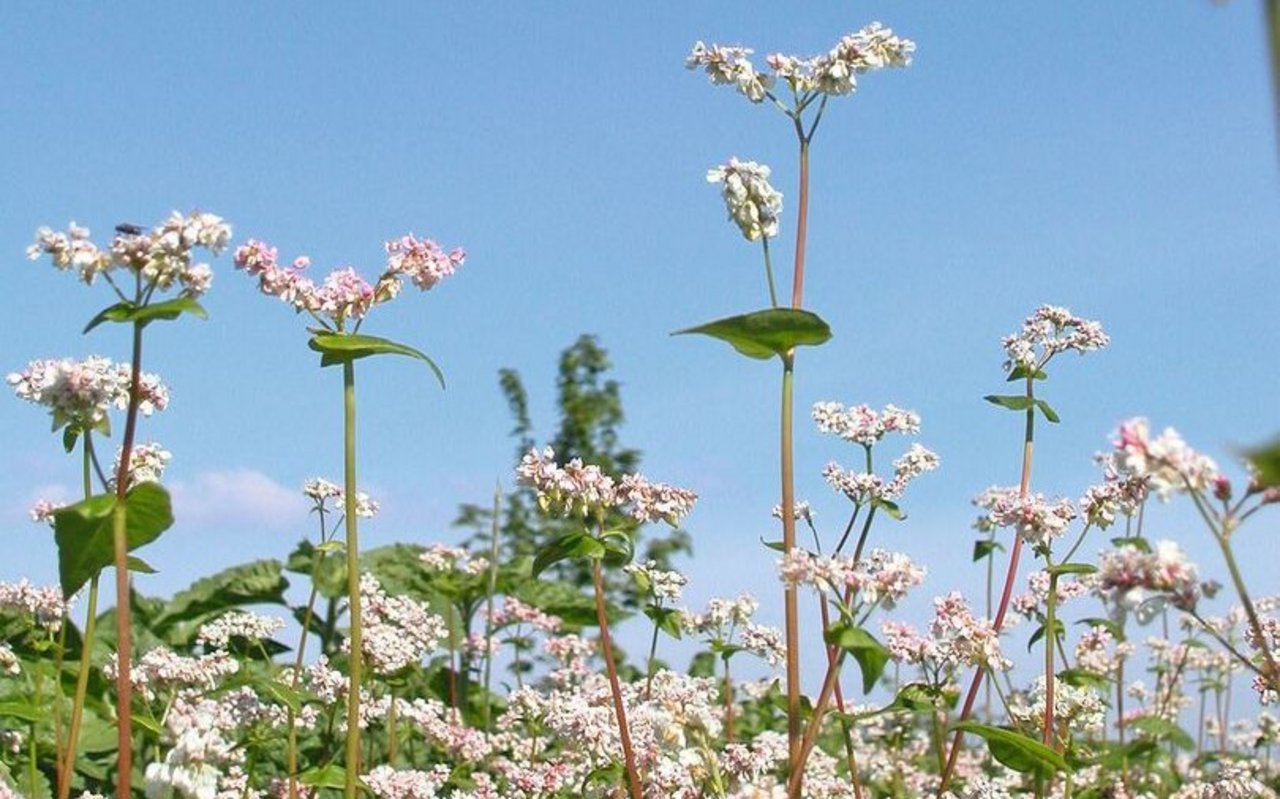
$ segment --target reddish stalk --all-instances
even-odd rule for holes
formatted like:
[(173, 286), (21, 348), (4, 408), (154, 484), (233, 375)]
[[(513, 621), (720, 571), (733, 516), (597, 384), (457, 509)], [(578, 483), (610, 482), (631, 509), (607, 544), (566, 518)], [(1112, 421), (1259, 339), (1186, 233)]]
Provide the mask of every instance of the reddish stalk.
[(601, 563), (600, 559), (594, 559), (592, 565), (596, 611), (602, 649), (611, 690), (624, 758), (625, 768), (631, 799), (643, 799), (642, 789), (636, 764), (612, 646), (604, 595), (604, 588)]

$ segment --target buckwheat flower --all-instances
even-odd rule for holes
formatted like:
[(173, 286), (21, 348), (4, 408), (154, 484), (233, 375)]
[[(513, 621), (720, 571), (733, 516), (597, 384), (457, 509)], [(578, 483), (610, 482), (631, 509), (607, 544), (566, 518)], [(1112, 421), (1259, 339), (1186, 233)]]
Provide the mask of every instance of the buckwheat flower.
[(9, 644), (0, 642), (0, 675), (6, 675), (11, 677), (15, 677), (19, 675), (21, 671), (19, 662), (17, 658)]
[(523, 602), (513, 597), (503, 597), (502, 605), (494, 609), (490, 620), (494, 627), (498, 628), (514, 624), (528, 624), (536, 629), (549, 633), (556, 633), (562, 625), (562, 620), (558, 617), (547, 614), (539, 609)]
[(703, 67), (714, 85), (734, 85), (738, 91), (754, 103), (759, 103), (766, 98), (773, 79), (767, 74), (758, 72), (750, 61), (751, 49), (738, 46), (707, 45), (698, 40), (686, 60), (686, 67), (692, 71)]
[(998, 633), (989, 619), (974, 617), (967, 601), (959, 592), (954, 591), (933, 600), (935, 614), (930, 626), (931, 644), (922, 655), (937, 661), (943, 669), (950, 670), (961, 666), (972, 667), (982, 666), (1004, 671), (1012, 669), (1012, 662), (1002, 654)]
[(373, 796), (379, 799), (434, 799), (441, 795), (440, 791), (450, 779), (451, 767), (445, 764), (436, 764), (430, 771), (416, 770), (398, 770), (386, 765), (378, 766), (362, 777)]
[(0, 611), (8, 611), (30, 619), (33, 624), (51, 632), (58, 632), (67, 613), (67, 604), (60, 590), (54, 586), (38, 587), (25, 578), (16, 583), (0, 582)]
[(221, 218), (212, 214), (197, 212), (185, 216), (175, 211), (162, 225), (147, 233), (136, 234), (118, 233), (110, 246), (113, 266), (122, 266), (136, 273), (147, 283), (166, 289), (180, 284), (184, 296), (199, 297), (208, 287), (211, 280), (211, 273), (207, 265), (192, 262), (193, 251), (200, 248), (216, 256), (227, 246), (232, 231)]
[(424, 550), (419, 557), (420, 561), (427, 570), (441, 572), (454, 570), (455, 564), (466, 559), (469, 553), (464, 548), (452, 547), (439, 543), (433, 543)]
[(856, 32), (845, 36), (826, 54), (816, 59), (812, 67), (814, 88), (825, 94), (835, 96), (851, 94), (857, 90), (856, 75), (888, 67), (904, 67), (909, 65), (916, 45), (909, 40), (899, 38), (877, 21)]
[(323, 478), (312, 478), (305, 481), (303, 487), (303, 494), (318, 504), (324, 504), (327, 500), (341, 498), (344, 490), (333, 482)]
[(871, 447), (888, 433), (918, 434), (920, 429), (920, 417), (914, 412), (901, 409), (891, 404), (879, 412), (864, 404), (846, 407), (839, 403), (826, 401), (814, 404), (812, 411), (812, 417), (821, 432), (834, 434), (845, 440)]
[(1081, 353), (1102, 349), (1110, 343), (1110, 339), (1103, 331), (1100, 323), (1075, 316), (1065, 308), (1047, 305), (1043, 305), (1024, 321), (1021, 331), (1001, 340), (1007, 356), (1004, 366), (1007, 371), (1019, 367), (1031, 372), (1041, 369), (1055, 354), (1067, 351), (1075, 351)]
[[(239, 663), (225, 651), (217, 651), (198, 657), (190, 657), (179, 655), (166, 647), (161, 646), (150, 650), (141, 656), (130, 672), (131, 681), (136, 692), (148, 701), (172, 689), (187, 691), (210, 691), (225, 678), (239, 671)], [(117, 663), (110, 659), (103, 666), (104, 677), (113, 681), (117, 678)]]
[(938, 455), (927, 448), (917, 443), (913, 443), (907, 452), (893, 462), (894, 472), (894, 477), (887, 488), (887, 493), (891, 496), (900, 496), (912, 480), (926, 472), (933, 471), (940, 467), (940, 460)]
[(646, 593), (650, 593), (658, 600), (674, 602), (679, 600), (683, 588), (688, 582), (688, 578), (679, 572), (659, 569), (655, 561), (651, 560), (643, 564), (633, 563), (624, 567), (624, 571), (632, 576)]
[(914, 664), (922, 663), (930, 650), (930, 641), (908, 624), (893, 620), (882, 621), (881, 628), (884, 644), (892, 659), (899, 663)]
[(857, 589), (859, 599), (869, 604), (879, 604), (887, 609), (892, 609), (904, 598), (909, 590), (922, 584), (926, 575), (926, 570), (916, 564), (905, 554), (877, 548), (870, 551), (854, 565), (850, 562), (846, 580), (847, 584)]
[(426, 605), (406, 596), (387, 596), (376, 577), (365, 573), (359, 582), (362, 600), (361, 616), (364, 633), (363, 652), (374, 672), (384, 675), (393, 674), (412, 664), (421, 662), (427, 655), (434, 651), (447, 635), (447, 630), (442, 620), (430, 611)]
[(54, 521), (54, 515), (56, 511), (66, 507), (66, 503), (52, 501), (45, 499), (41, 499), (36, 502), (29, 511), (29, 515), (32, 521), (38, 523), (45, 523), (52, 524)]
[[(804, 500), (794, 502), (792, 510), (795, 519), (810, 522), (816, 514), (812, 511), (809, 502)], [(773, 506), (770, 514), (775, 518), (781, 520), (783, 516), (783, 511), (780, 503)]]
[(561, 466), (556, 463), (554, 450), (548, 447), (541, 451), (534, 448), (524, 455), (516, 470), (518, 481), (533, 487), (537, 493), (539, 505), (543, 510), (570, 516), (586, 517), (616, 508), (625, 512), (640, 522), (663, 520), (674, 526), (690, 511), (697, 497), (694, 492), (661, 483), (652, 483), (641, 475), (627, 475), (617, 482), (595, 465), (586, 464), (576, 458)]
[[(128, 364), (119, 364), (101, 356), (92, 356), (83, 360), (63, 359), (32, 360), (22, 372), (9, 373), (6, 380), (19, 398), (47, 407), (53, 416), (55, 431), (70, 422), (87, 429), (102, 428), (111, 408), (123, 410), (128, 407), (132, 370)], [(155, 374), (141, 373), (139, 380), (139, 412), (146, 416), (165, 409), (169, 402), (169, 390)]]
[(1076, 644), (1075, 653), (1077, 667), (1083, 671), (1101, 676), (1108, 676), (1116, 673), (1125, 659), (1134, 653), (1134, 645), (1127, 642), (1116, 642), (1114, 637), (1106, 627), (1097, 626), (1092, 628), (1082, 636)]
[(239, 638), (251, 642), (260, 642), (269, 640), (273, 635), (284, 628), (284, 620), (277, 617), (271, 617), (243, 611), (231, 611), (201, 626), (196, 638), (197, 643), (202, 644), (210, 649), (222, 649), (227, 647), (233, 638)]
[(778, 234), (780, 214), (782, 210), (782, 194), (772, 187), (768, 180), (771, 173), (770, 167), (751, 161), (741, 161), (732, 157), (727, 163), (708, 170), (706, 178), (709, 183), (722, 184), (722, 195), (730, 220), (736, 224), (744, 237), (749, 241), (758, 241), (761, 237), (772, 238)]
[(1115, 466), (1122, 474), (1146, 481), (1162, 500), (1167, 500), (1172, 494), (1192, 490), (1202, 491), (1211, 489), (1220, 475), (1216, 463), (1210, 458), (1192, 449), (1173, 428), (1167, 428), (1157, 437), (1151, 437), (1149, 425), (1146, 419), (1139, 417), (1122, 422), (1116, 435), (1114, 456)]
[(1041, 494), (1021, 495), (1016, 489), (1002, 494), (983, 498), (991, 502), (987, 523), (992, 527), (1010, 527), (1029, 544), (1035, 546), (1056, 538), (1065, 532), (1070, 523), (1077, 515), (1073, 504), (1068, 499), (1048, 500)]
[(407, 275), (419, 289), (428, 290), (444, 278), (452, 275), (465, 262), (465, 252), (459, 247), (447, 253), (432, 239), (418, 239), (411, 233), (400, 238), (387, 241), (384, 246), (387, 253), (387, 274), (392, 275)]
[(776, 78), (786, 82), (796, 94), (802, 95), (816, 88), (816, 70), (817, 58), (807, 58), (779, 53), (773, 53), (766, 57), (766, 63), (773, 72)]
[(1150, 552), (1128, 544), (1100, 553), (1096, 578), (1098, 591), (1121, 608), (1134, 610), (1153, 601), (1167, 600), (1180, 609), (1194, 608), (1200, 593), (1197, 567), (1174, 541), (1159, 541), (1154, 551)]
[(72, 221), (67, 232), (56, 232), (47, 227), (41, 227), (36, 233), (34, 243), (27, 248), (26, 253), (30, 260), (37, 260), (43, 255), (48, 255), (56, 268), (64, 271), (73, 269), (78, 272), (81, 280), (87, 284), (92, 284), (97, 276), (111, 268), (111, 256), (103, 252), (89, 239), (90, 231)]
[(745, 649), (761, 657), (773, 668), (786, 660), (786, 650), (781, 633), (775, 628), (748, 622), (742, 631), (740, 642)]
[[(128, 484), (130, 488), (145, 482), (159, 482), (172, 458), (172, 454), (156, 442), (135, 444), (130, 453), (129, 479)], [(118, 450), (112, 470), (112, 477), (108, 484), (114, 489), (115, 477), (119, 473), (122, 451)]]
[(643, 475), (630, 474), (623, 476), (618, 485), (617, 502), (621, 505), (629, 506), (628, 511), (633, 518), (641, 522), (664, 521), (673, 527), (678, 525), (679, 521), (690, 512), (697, 499), (697, 494), (692, 491), (667, 484), (648, 481)]
[[(1077, 688), (1055, 677), (1054, 692), (1054, 715), (1058, 734), (1066, 739), (1071, 733), (1092, 734), (1103, 730), (1107, 705), (1094, 690), (1086, 687)], [(1046, 696), (1046, 681), (1042, 674), (1036, 680), (1027, 698), (1029, 702), (1016, 701), (1010, 705), (1010, 712), (1015, 718), (1036, 728), (1042, 728), (1044, 723)]]
[(1260, 765), (1255, 762), (1233, 762), (1225, 759), (1221, 764), (1219, 772), (1210, 783), (1204, 786), (1200, 799), (1261, 799), (1274, 798), (1277, 794), (1253, 773)]

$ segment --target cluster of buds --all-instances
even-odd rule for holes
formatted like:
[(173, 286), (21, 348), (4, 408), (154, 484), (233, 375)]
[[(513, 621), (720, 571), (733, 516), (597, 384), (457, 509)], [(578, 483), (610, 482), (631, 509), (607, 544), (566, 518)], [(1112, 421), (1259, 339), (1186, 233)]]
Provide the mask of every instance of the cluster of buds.
[(776, 237), (779, 229), (779, 219), (782, 209), (782, 195), (769, 182), (771, 171), (768, 166), (752, 161), (740, 161), (736, 158), (732, 158), (726, 163), (708, 170), (706, 178), (709, 183), (722, 184), (722, 195), (730, 220), (736, 224), (745, 238), (749, 241)]
[[(312, 500), (314, 510), (329, 513), (343, 514), (345, 510), (345, 490), (335, 483), (323, 478), (312, 478), (304, 481), (303, 495)], [(357, 492), (355, 497), (356, 501), (356, 517), (373, 518), (380, 509), (380, 504), (364, 492)]]
[(626, 475), (616, 481), (597, 466), (584, 464), (576, 458), (562, 466), (556, 463), (554, 450), (548, 447), (541, 452), (533, 448), (524, 455), (516, 471), (519, 481), (536, 489), (540, 507), (545, 511), (558, 512), (568, 516), (588, 517), (602, 514), (611, 509), (623, 510), (639, 522), (664, 521), (675, 527), (691, 510), (698, 497), (694, 492), (663, 483), (651, 482), (639, 474)]
[(124, 268), (138, 275), (144, 284), (166, 290), (175, 285), (181, 286), (183, 296), (201, 296), (211, 285), (212, 273), (207, 264), (193, 262), (192, 253), (198, 248), (217, 256), (227, 245), (231, 235), (230, 227), (218, 216), (197, 211), (185, 216), (175, 211), (164, 223), (148, 232), (121, 225), (109, 248), (104, 250), (92, 243), (89, 229), (71, 223), (66, 233), (43, 227), (37, 231), (35, 242), (26, 250), (32, 261), (46, 254), (59, 270), (75, 270), (86, 284), (92, 284), (99, 275), (107, 275), (116, 268)]

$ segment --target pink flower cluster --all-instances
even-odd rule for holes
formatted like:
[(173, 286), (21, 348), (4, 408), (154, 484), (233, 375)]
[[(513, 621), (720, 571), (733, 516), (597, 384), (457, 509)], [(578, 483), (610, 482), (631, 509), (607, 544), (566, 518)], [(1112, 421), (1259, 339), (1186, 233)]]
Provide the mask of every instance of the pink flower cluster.
[(98, 275), (105, 274), (118, 267), (123, 267), (139, 275), (145, 284), (164, 290), (178, 284), (186, 296), (200, 296), (210, 288), (212, 273), (207, 264), (192, 263), (192, 254), (197, 247), (217, 256), (226, 246), (231, 236), (230, 227), (218, 216), (197, 211), (185, 216), (175, 211), (163, 224), (149, 232), (140, 233), (118, 232), (107, 251), (102, 250), (89, 239), (90, 231), (72, 222), (67, 232), (56, 232), (46, 227), (37, 231), (35, 242), (27, 250), (28, 257), (34, 260), (46, 254), (59, 270), (75, 269), (86, 284), (92, 284)]
[[(105, 422), (110, 408), (124, 410), (128, 407), (132, 370), (128, 364), (116, 363), (105, 357), (91, 356), (80, 361), (69, 359), (47, 359), (32, 361), (20, 372), (10, 373), (6, 379), (19, 398), (48, 407), (55, 418), (55, 429), (69, 422), (91, 429), (99, 427)], [(157, 375), (143, 372), (139, 380), (139, 412), (146, 416), (168, 407), (169, 391)]]
[(881, 626), (885, 645), (893, 659), (901, 663), (926, 665), (943, 676), (962, 667), (987, 667), (1008, 672), (1012, 667), (1012, 662), (1003, 654), (998, 635), (989, 619), (975, 617), (963, 595), (956, 590), (933, 599), (934, 617), (930, 623), (928, 635), (922, 635), (908, 624), (894, 620), (884, 621)]
[(376, 577), (366, 573), (360, 578), (361, 615), (363, 630), (363, 653), (375, 672), (384, 675), (393, 674), (412, 664), (418, 663), (437, 648), (441, 641), (447, 637), (447, 630), (442, 620), (428, 609), (426, 605), (406, 596), (390, 596), (382, 588)]
[(562, 622), (560, 618), (545, 613), (539, 609), (510, 596), (504, 597), (502, 605), (494, 610), (492, 616), (488, 619), (495, 629), (512, 625), (527, 624), (536, 629), (549, 633), (555, 633), (560, 629)]
[(1017, 366), (1032, 372), (1040, 369), (1056, 354), (1072, 350), (1082, 353), (1102, 349), (1111, 342), (1103, 330), (1100, 323), (1075, 316), (1066, 308), (1048, 305), (1042, 305), (1030, 316), (1025, 319), (1020, 331), (1003, 339), (1002, 343), (1007, 355), (1005, 370), (1011, 370)]
[(1171, 494), (1188, 490), (1198, 491), (1215, 488), (1221, 476), (1215, 462), (1208, 457), (1192, 449), (1173, 428), (1167, 428), (1158, 436), (1152, 438), (1148, 421), (1141, 417), (1128, 420), (1120, 425), (1113, 443), (1112, 464), (1117, 473), (1145, 481), (1161, 499), (1167, 499)]
[(787, 585), (808, 585), (824, 593), (852, 591), (859, 601), (871, 605), (879, 604), (890, 609), (904, 598), (909, 590), (923, 583), (926, 572), (924, 568), (916, 565), (907, 555), (876, 548), (858, 560), (848, 557), (815, 554), (797, 547), (778, 561), (780, 576)]
[(60, 629), (67, 612), (67, 603), (59, 589), (53, 586), (37, 587), (24, 578), (16, 583), (0, 582), (0, 610), (18, 614), (29, 618), (34, 625), (55, 632)]
[(690, 70), (703, 68), (714, 85), (732, 85), (752, 102), (760, 102), (769, 96), (769, 90), (778, 79), (786, 82), (795, 94), (802, 97), (814, 92), (831, 96), (847, 95), (856, 92), (858, 75), (885, 68), (909, 66), (915, 47), (914, 42), (899, 37), (878, 22), (874, 22), (858, 31), (845, 35), (824, 55), (805, 57), (777, 53), (767, 56), (766, 62), (772, 74), (757, 70), (750, 60), (752, 50), (736, 46), (707, 45), (700, 41), (695, 44), (685, 64)]
[(812, 418), (821, 432), (834, 434), (847, 441), (871, 447), (888, 433), (918, 434), (920, 429), (920, 416), (914, 412), (898, 408), (891, 404), (879, 412), (864, 404), (852, 406), (846, 409), (841, 403), (825, 401), (816, 403), (812, 410)]
[(386, 268), (372, 285), (350, 266), (333, 270), (319, 286), (303, 274), (311, 263), (307, 257), (298, 257), (287, 267), (278, 263), (278, 249), (254, 238), (236, 249), (235, 266), (258, 278), (261, 292), (277, 297), (299, 311), (306, 311), (321, 319), (327, 319), (340, 330), (348, 320), (361, 320), (373, 305), (391, 300), (400, 293), (403, 278), (407, 278), (423, 291), (433, 288), (443, 278), (453, 274), (465, 261), (465, 252), (459, 247), (447, 253), (432, 239), (419, 239), (411, 234), (385, 242), (384, 247), (387, 254)]
[(696, 493), (663, 483), (651, 482), (639, 474), (625, 475), (617, 482), (595, 465), (584, 464), (577, 458), (562, 466), (556, 463), (554, 450), (548, 447), (541, 452), (533, 448), (524, 455), (516, 471), (519, 481), (535, 488), (543, 510), (552, 510), (568, 515), (588, 516), (616, 508), (626, 512), (639, 522), (664, 521), (674, 526), (691, 511), (697, 497)]
[(857, 472), (847, 471), (834, 462), (829, 463), (823, 470), (823, 477), (834, 489), (844, 494), (856, 504), (863, 504), (877, 500), (893, 500), (899, 497), (914, 479), (924, 473), (939, 468), (940, 460), (936, 454), (917, 443), (912, 445), (908, 452), (894, 462), (894, 477), (887, 482), (879, 476), (869, 472)]
[(1190, 561), (1184, 551), (1174, 541), (1159, 541), (1153, 551), (1128, 544), (1100, 553), (1097, 576), (1098, 591), (1125, 609), (1135, 609), (1151, 600), (1167, 598), (1176, 608), (1189, 609), (1194, 607), (1200, 595), (1197, 565)]
[(974, 499), (974, 504), (984, 508), (988, 511), (975, 525), (980, 530), (986, 531), (999, 527), (1012, 527), (1022, 539), (1033, 546), (1048, 542), (1064, 533), (1071, 522), (1077, 515), (1074, 505), (1067, 499), (1049, 500), (1040, 493), (1021, 495), (1017, 488), (990, 488)]

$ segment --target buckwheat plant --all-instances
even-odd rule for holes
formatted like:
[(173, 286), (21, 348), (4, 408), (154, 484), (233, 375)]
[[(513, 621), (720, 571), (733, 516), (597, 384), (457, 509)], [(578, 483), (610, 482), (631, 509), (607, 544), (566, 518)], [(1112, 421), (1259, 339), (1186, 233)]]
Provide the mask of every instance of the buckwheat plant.
[[(583, 530), (571, 532), (552, 542), (540, 552), (533, 565), (534, 576), (555, 563), (570, 557), (582, 557), (591, 561), (597, 621), (624, 762), (627, 785), (632, 799), (644, 799), (641, 777), (638, 769), (610, 635), (602, 569), (604, 562), (627, 563), (634, 553), (634, 533), (639, 524), (662, 521), (674, 526), (691, 511), (697, 497), (692, 491), (661, 483), (651, 482), (640, 474), (629, 474), (616, 481), (596, 466), (575, 459), (562, 466), (556, 462), (554, 450), (547, 448), (542, 451), (532, 449), (523, 458), (517, 470), (518, 479), (536, 489), (541, 509), (582, 520)], [(622, 510), (635, 522), (631, 528), (605, 529), (605, 522), (610, 509)]]
[[(258, 279), (260, 291), (292, 306), (297, 313), (306, 313), (319, 327), (309, 327), (309, 348), (321, 354), (321, 367), (342, 365), (344, 406), (344, 504), (348, 611), (350, 618), (350, 653), (347, 672), (352, 687), (348, 695), (344, 790), (347, 799), (356, 799), (360, 769), (359, 728), (363, 641), (358, 538), (358, 500), (356, 484), (356, 425), (355, 360), (379, 354), (398, 354), (420, 359), (430, 367), (443, 387), (443, 375), (432, 360), (419, 350), (387, 339), (359, 334), (371, 307), (398, 297), (406, 279), (425, 292), (456, 271), (465, 262), (465, 253), (460, 247), (446, 253), (435, 241), (410, 234), (384, 242), (386, 261), (384, 270), (371, 284), (351, 267), (333, 269), (319, 285), (305, 275), (311, 260), (303, 255), (287, 266), (279, 265), (277, 249), (253, 238), (235, 250), (235, 267)], [(291, 787), (291, 798), (296, 794), (296, 787)], [(296, 775), (290, 774), (291, 786)]]
[[(830, 329), (820, 317), (802, 309), (808, 217), (810, 145), (831, 98), (855, 94), (860, 76), (882, 69), (909, 66), (916, 45), (877, 22), (842, 37), (827, 53), (811, 56), (770, 54), (763, 70), (752, 61), (750, 48), (696, 42), (685, 64), (691, 70), (703, 70), (714, 85), (732, 86), (753, 104), (771, 104), (791, 122), (799, 148), (799, 183), (791, 300), (789, 308), (779, 308), (773, 280), (768, 241), (778, 233), (781, 196), (768, 184), (769, 167), (733, 159), (707, 173), (708, 181), (721, 184), (731, 218), (748, 241), (761, 240), (771, 305), (768, 310), (724, 319), (681, 332), (700, 333), (721, 338), (749, 357), (767, 359), (777, 356), (782, 362), (780, 471), (784, 555), (795, 547), (795, 502), (792, 436), (795, 346), (821, 344), (830, 337)], [(797, 586), (788, 584), (784, 591), (785, 630), (787, 650), (788, 747), (791, 772), (801, 774), (802, 729)], [(791, 791), (798, 798), (798, 784)]]
[[(81, 364), (78, 376), (72, 364), (32, 371), (17, 385), (46, 398), (52, 409), (55, 429), (64, 429), (64, 443), (70, 452), (79, 436), (85, 435), (86, 462), (92, 460), (91, 432), (107, 432), (104, 406), (124, 407), (125, 424), (113, 492), (94, 496), (54, 514), (62, 587), (68, 598), (109, 564), (116, 570), (118, 798), (128, 799), (132, 764), (130, 669), (131, 647), (128, 551), (155, 539), (172, 524), (169, 496), (157, 483), (132, 479), (130, 471), (139, 414), (167, 404), (167, 395), (157, 394), (156, 380), (142, 372), (143, 332), (151, 322), (175, 319), (184, 314), (207, 316), (196, 300), (211, 288), (212, 272), (208, 265), (194, 260), (198, 250), (216, 255), (226, 247), (232, 231), (219, 217), (201, 211), (183, 215), (176, 212), (150, 232), (133, 225), (120, 225), (107, 248), (93, 243), (88, 229), (72, 223), (64, 233), (41, 227), (26, 254), (34, 261), (46, 256), (59, 271), (73, 271), (88, 286), (102, 279), (119, 301), (101, 311), (85, 326), (86, 333), (106, 322), (128, 324), (133, 332), (130, 366), (117, 368), (112, 376), (104, 363)], [(64, 758), (59, 767), (59, 799), (65, 799), (70, 788), (71, 758)], [(108, 552), (99, 533), (109, 527), (111, 545)], [(88, 415), (73, 417), (76, 408)]]

